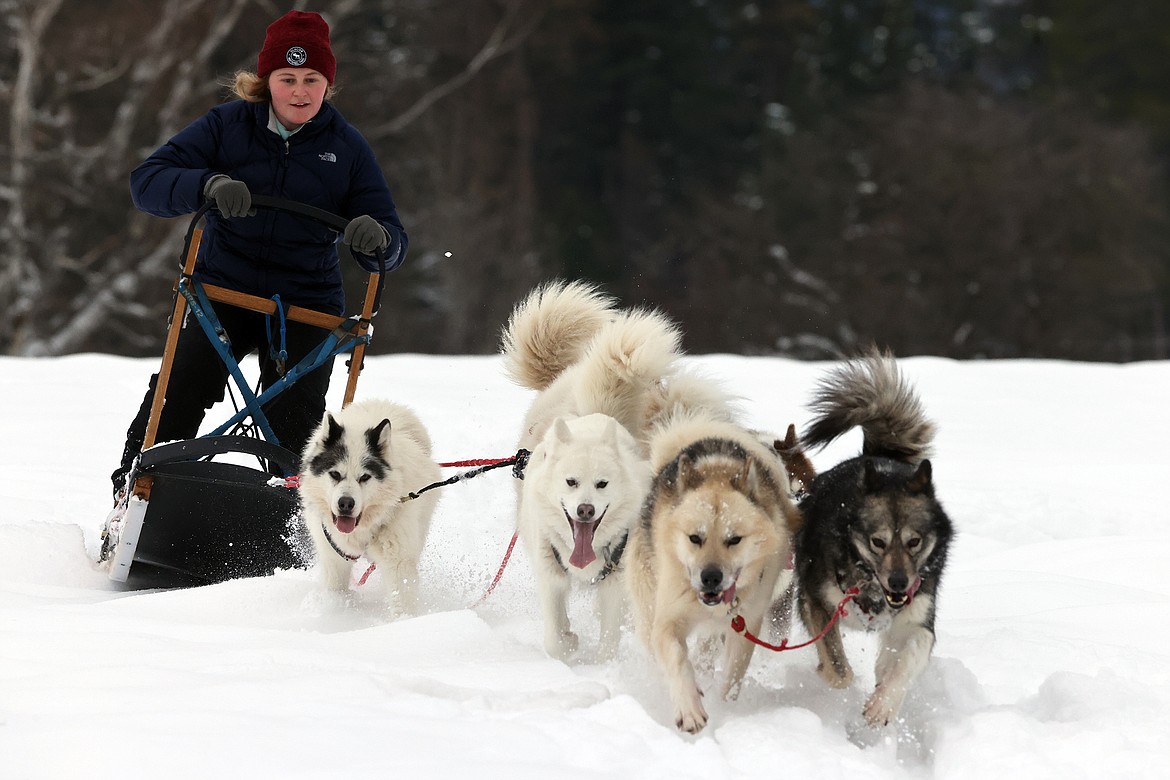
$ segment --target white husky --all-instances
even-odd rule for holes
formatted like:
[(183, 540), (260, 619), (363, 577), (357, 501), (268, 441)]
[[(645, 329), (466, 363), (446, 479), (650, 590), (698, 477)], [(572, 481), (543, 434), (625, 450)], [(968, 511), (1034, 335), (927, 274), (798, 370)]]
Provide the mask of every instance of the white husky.
[(662, 384), (680, 356), (681, 333), (665, 315), (649, 310), (623, 310), (596, 288), (583, 282), (554, 282), (535, 289), (515, 308), (501, 337), (505, 370), (516, 383), (539, 392), (525, 416), (518, 446), (534, 451), (526, 477), (517, 487), (518, 527), (537, 574), (537, 585), (545, 619), (545, 645), (551, 656), (563, 658), (574, 652), (578, 640), (569, 627), (564, 604), (571, 578), (588, 583), (607, 572), (598, 583), (602, 623), (601, 656), (613, 655), (619, 637), (622, 595), (620, 551), (649, 485), (643, 436), (650, 418), (665, 401)]
[(578, 636), (570, 630), (566, 602), (571, 583), (595, 587), (600, 628), (599, 657), (605, 661), (614, 657), (620, 637), (624, 597), (620, 566), (630, 527), (636, 518), (651, 478), (647, 462), (641, 458), (634, 438), (613, 418), (599, 413), (581, 417), (557, 418), (532, 452), (519, 495), (518, 530), (533, 567), (544, 620), (544, 644), (552, 657), (566, 658), (577, 650)]
[(433, 491), (403, 502), (402, 497), (439, 480), (439, 467), (432, 461), (430, 437), (420, 420), (408, 408), (387, 401), (371, 400), (350, 405), (336, 415), (327, 412), (303, 452), (300, 492), (304, 520), (313, 539), (325, 586), (339, 592), (348, 589), (353, 561), (363, 556), (379, 567), (388, 598), (395, 598), (401, 611), (411, 613), (417, 609), (418, 564), (438, 496)]

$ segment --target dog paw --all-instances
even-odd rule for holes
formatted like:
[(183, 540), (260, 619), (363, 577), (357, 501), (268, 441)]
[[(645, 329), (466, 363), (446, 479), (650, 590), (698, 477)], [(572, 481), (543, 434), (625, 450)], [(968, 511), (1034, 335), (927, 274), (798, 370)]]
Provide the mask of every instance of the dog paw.
[(690, 706), (683, 708), (676, 712), (675, 721), (677, 728), (681, 731), (692, 734), (696, 734), (704, 728), (708, 721), (708, 716), (697, 695)]
[(863, 712), (864, 718), (869, 726), (876, 729), (884, 727), (896, 716), (901, 704), (900, 697), (893, 691), (879, 686), (870, 697), (866, 703)]
[(677, 688), (672, 689), (672, 698), (676, 706), (675, 722), (678, 730), (693, 734), (698, 733), (706, 724), (708, 720), (708, 715), (702, 703), (703, 691), (697, 686), (684, 686), (681, 690)]
[(847, 688), (853, 683), (853, 672), (846, 664), (843, 669), (831, 664), (819, 664), (817, 668), (818, 675), (830, 686), (837, 689), (842, 689)]

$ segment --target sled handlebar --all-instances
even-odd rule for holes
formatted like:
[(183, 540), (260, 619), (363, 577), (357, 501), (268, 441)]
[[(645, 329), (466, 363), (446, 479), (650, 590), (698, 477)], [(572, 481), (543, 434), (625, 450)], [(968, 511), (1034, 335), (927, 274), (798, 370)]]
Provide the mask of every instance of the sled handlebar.
[(306, 217), (318, 222), (338, 233), (342, 233), (349, 221), (333, 213), (304, 203), (271, 196), (253, 194), (251, 200), (253, 206), (278, 210)]
[[(253, 206), (281, 211), (308, 218), (321, 224), (339, 234), (343, 233), (350, 220), (333, 213), (301, 202), (272, 196), (253, 194), (251, 200)], [(180, 265), (181, 269), (189, 251), (195, 229), (208, 210), (215, 209), (215, 202), (208, 199), (193, 215), (187, 232), (183, 250), (180, 256)], [(384, 287), (386, 268), (385, 249), (379, 249), (375, 255), (379, 266), (377, 288), (374, 300), (373, 313), (377, 314)], [(338, 243), (338, 255), (347, 255), (351, 261), (356, 262), (349, 246), (343, 243)]]

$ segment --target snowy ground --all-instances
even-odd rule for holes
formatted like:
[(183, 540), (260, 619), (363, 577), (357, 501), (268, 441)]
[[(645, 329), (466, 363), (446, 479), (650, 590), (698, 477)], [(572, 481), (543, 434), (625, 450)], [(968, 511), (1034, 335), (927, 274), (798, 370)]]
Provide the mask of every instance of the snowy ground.
[[(858, 723), (875, 651), (868, 636), (849, 638), (859, 681), (847, 692), (831, 691), (814, 675), (815, 652), (757, 653), (740, 699), (732, 703), (706, 697), (712, 723), (696, 738), (675, 732), (662, 678), (632, 636), (624, 637), (618, 661), (594, 665), (587, 636), (580, 663), (553, 662), (543, 653), (529, 564), (518, 550), (493, 596), (473, 609), (498, 566), (512, 531), (513, 484), (503, 468), (443, 490), (422, 573), (423, 616), (393, 621), (365, 587), (345, 606), (321, 597), (311, 571), (170, 592), (121, 590), (91, 563), (110, 496), (107, 479), (154, 362), (86, 355), (52, 360), (0, 359), (0, 743), (0, 776), (7, 778), (273, 777), (650, 778), (1166, 778), (1170, 769), (1170, 576), (1170, 403), (1170, 362), (1116, 366), (1043, 362), (964, 363), (917, 357), (903, 363), (941, 429), (934, 461), (937, 489), (959, 531), (941, 593), (936, 654), (896, 725), (874, 735)], [(438, 461), (510, 456), (530, 394), (507, 383), (495, 358), (399, 356), (368, 360), (358, 397), (384, 396), (413, 406), (433, 433)], [(711, 355), (693, 360), (742, 395), (752, 424), (775, 430), (806, 421), (805, 401), (824, 364)], [(822, 469), (853, 452), (860, 439), (848, 438), (814, 459)], [(573, 621), (588, 626), (592, 607), (584, 598), (573, 601)]]

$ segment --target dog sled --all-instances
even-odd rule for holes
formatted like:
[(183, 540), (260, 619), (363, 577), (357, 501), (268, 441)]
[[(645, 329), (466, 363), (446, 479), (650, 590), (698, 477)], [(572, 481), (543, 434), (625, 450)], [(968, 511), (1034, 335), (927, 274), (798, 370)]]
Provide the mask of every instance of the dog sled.
[[(106, 520), (99, 559), (111, 579), (135, 587), (181, 587), (215, 583), (239, 577), (267, 576), (278, 570), (304, 565), (295, 486), (301, 456), (280, 446), (262, 407), (298, 380), (336, 355), (351, 353), (343, 405), (353, 401), (364, 355), (372, 335), (371, 320), (378, 310), (384, 285), (385, 257), (378, 257), (382, 272), (368, 275), (361, 311), (355, 315), (339, 316), (296, 306), (282, 307), (278, 300), (258, 297), (194, 280), (206, 204), (192, 216), (180, 257), (180, 272), (166, 342), (144, 444), (128, 478), (126, 495)], [(234, 415), (210, 432), (189, 440), (161, 443), (155, 441), (183, 317), (197, 322), (227, 367), (230, 381), (242, 399)], [(322, 328), (322, 343), (264, 392), (252, 391), (219, 326), (214, 305), (234, 306)], [(319, 223), (340, 234), (348, 221), (307, 204), (254, 194), (253, 207), (285, 211)], [(337, 243), (343, 260), (353, 260), (347, 245)]]

